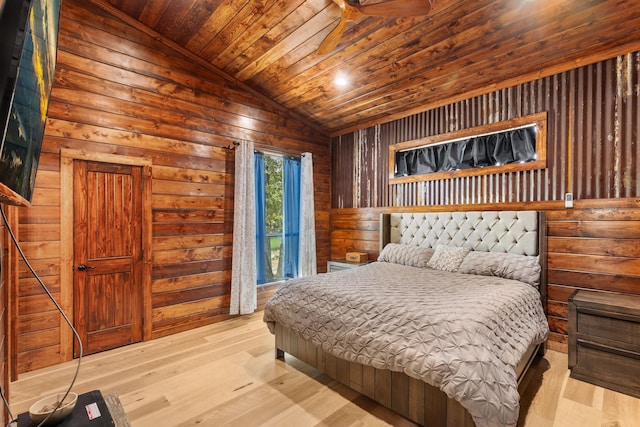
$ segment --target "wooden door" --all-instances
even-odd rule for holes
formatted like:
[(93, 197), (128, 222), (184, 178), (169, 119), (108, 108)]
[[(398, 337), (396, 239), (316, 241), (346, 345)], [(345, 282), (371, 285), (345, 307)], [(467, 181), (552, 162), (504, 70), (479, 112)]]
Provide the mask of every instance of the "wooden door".
[[(74, 278), (74, 324), (82, 340), (85, 355), (141, 341), (143, 328), (142, 249), (142, 167), (75, 160), (74, 165), (74, 252), (73, 260)], [(74, 355), (78, 357), (78, 345), (74, 342)]]

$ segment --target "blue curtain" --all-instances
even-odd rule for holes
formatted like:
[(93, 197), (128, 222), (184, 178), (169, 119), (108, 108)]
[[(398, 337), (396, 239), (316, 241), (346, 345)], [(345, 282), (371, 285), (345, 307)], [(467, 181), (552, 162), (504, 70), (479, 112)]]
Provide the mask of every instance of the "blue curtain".
[(284, 256), (283, 273), (285, 277), (290, 278), (298, 277), (299, 228), (300, 220), (300, 159), (284, 158), (283, 167), (283, 172), (284, 196), (283, 200), (284, 220)]
[(256, 222), (256, 258), (257, 284), (262, 284), (266, 283), (266, 261), (265, 257), (266, 249), (266, 235), (265, 212), (265, 171), (263, 154), (256, 152), (254, 155), (255, 186)]

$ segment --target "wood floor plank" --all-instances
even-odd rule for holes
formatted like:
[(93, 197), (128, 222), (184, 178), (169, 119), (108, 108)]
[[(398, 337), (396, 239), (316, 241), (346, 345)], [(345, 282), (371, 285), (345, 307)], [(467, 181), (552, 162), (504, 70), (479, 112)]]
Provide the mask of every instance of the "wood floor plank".
[(521, 384), (521, 411), (517, 427), (546, 426), (551, 426), (558, 410), (558, 403), (564, 386), (564, 382), (568, 376), (567, 361), (567, 355), (553, 351), (547, 351), (543, 359), (535, 359)]
[[(132, 427), (230, 426), (235, 427), (294, 425), (298, 427), (313, 426), (341, 427), (346, 426), (416, 426), (412, 422), (324, 375), (317, 370), (288, 355), (284, 361), (274, 359), (274, 338), (262, 321), (262, 312), (157, 339), (84, 357), (75, 389), (78, 394), (98, 388), (104, 394), (117, 394)], [(535, 361), (519, 388), (521, 395), (521, 411), (518, 427), (582, 426), (589, 427), (635, 427), (640, 416), (640, 400), (587, 383), (569, 378), (566, 354), (549, 350), (544, 357)], [(31, 403), (43, 396), (66, 388), (73, 375), (75, 361), (20, 375), (10, 388), (11, 407), (14, 414), (26, 411)], [(374, 393), (367, 381), (374, 372), (348, 373), (366, 391)], [(336, 373), (341, 369), (334, 358), (327, 361)]]
[(602, 426), (608, 426), (631, 427), (640, 424), (640, 407), (638, 404), (638, 399), (619, 393), (609, 390), (603, 388)]
[(584, 387), (580, 381), (569, 377), (564, 390), (563, 397), (572, 401), (578, 403), (585, 405), (585, 406), (594, 407), (595, 388), (591, 387)]

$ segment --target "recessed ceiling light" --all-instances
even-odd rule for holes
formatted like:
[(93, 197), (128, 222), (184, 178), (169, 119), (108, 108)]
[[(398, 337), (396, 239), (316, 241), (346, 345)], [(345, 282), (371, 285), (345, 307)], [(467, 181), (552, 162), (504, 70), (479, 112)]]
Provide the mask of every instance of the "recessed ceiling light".
[(347, 76), (343, 73), (338, 73), (335, 77), (334, 82), (336, 86), (341, 87), (345, 87), (349, 85), (349, 80)]

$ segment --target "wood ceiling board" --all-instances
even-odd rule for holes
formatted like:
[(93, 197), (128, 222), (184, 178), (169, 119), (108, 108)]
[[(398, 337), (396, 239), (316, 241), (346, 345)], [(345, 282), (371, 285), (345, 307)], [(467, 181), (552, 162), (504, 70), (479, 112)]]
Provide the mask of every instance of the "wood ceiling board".
[[(555, 1), (529, 0), (434, 0), (431, 13), (425, 17), (390, 18), (363, 17), (349, 23), (334, 51), (326, 55), (317, 55), (316, 50), (324, 38), (338, 24), (341, 9), (330, 0), (294, 0), (290, 2), (271, 0), (136, 0), (130, 1), (108, 0), (110, 7), (135, 19), (194, 57), (202, 64), (208, 64), (233, 81), (238, 81), (312, 122), (330, 134), (383, 122), (450, 102), (602, 60), (640, 47), (640, 2), (628, 0), (559, 0)], [(339, 88), (333, 84), (337, 72), (345, 72), (351, 80), (351, 86)], [(90, 0), (94, 3), (107, 3), (107, 0)]]

